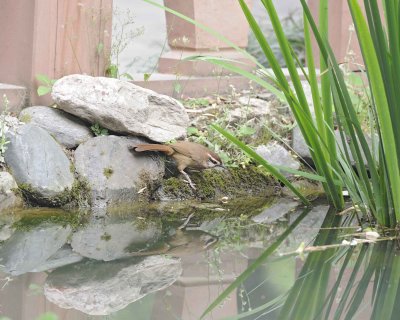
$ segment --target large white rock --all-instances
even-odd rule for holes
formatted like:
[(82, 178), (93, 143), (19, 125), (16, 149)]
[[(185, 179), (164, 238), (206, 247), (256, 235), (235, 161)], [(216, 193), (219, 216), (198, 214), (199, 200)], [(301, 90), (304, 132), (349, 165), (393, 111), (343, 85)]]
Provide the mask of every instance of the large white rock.
[(189, 118), (182, 104), (170, 97), (158, 94), (150, 90), (139, 87), (129, 82), (111, 78), (99, 77), (93, 77), (85, 75), (69, 75), (58, 80), (53, 86), (52, 97), (61, 109), (75, 115), (92, 123), (97, 123), (101, 126), (115, 132), (134, 135), (144, 136), (154, 141), (164, 142), (186, 136), (186, 129), (189, 123)]

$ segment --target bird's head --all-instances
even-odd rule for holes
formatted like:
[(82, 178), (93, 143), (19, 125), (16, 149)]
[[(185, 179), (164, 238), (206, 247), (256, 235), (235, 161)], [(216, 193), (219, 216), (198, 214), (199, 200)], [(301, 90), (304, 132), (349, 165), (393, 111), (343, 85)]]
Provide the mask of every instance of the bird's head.
[(206, 155), (208, 156), (207, 162), (207, 166), (208, 168), (212, 168), (218, 166), (224, 167), (221, 159), (216, 153), (209, 151), (210, 152)]

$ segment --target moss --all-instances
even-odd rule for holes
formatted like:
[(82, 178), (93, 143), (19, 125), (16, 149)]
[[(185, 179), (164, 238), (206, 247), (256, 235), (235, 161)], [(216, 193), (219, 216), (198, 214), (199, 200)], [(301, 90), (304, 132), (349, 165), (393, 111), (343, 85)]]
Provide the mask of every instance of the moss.
[(107, 213), (109, 217), (121, 219), (132, 219), (132, 222), (138, 229), (143, 230), (147, 229), (150, 223), (158, 225), (163, 221), (176, 221), (180, 226), (186, 218), (193, 213), (192, 221), (199, 221), (210, 220), (215, 218), (228, 216), (231, 217), (238, 217), (243, 216), (250, 217), (257, 214), (274, 203), (275, 197), (266, 197), (262, 196), (252, 197), (247, 196), (228, 199), (222, 203), (221, 201), (205, 202), (194, 200), (163, 201), (145, 202), (136, 202), (132, 205), (125, 205), (113, 206), (107, 209)]
[(62, 196), (64, 207), (69, 208), (86, 208), (90, 207), (91, 203), (91, 190), (89, 182), (87, 180), (80, 178), (74, 180), (71, 190), (66, 190), (63, 197)]
[(108, 167), (106, 168), (104, 168), (103, 171), (104, 176), (108, 179), (111, 177), (114, 172), (114, 170), (112, 168)]
[(111, 235), (106, 232), (100, 237), (101, 239), (102, 240), (107, 241), (111, 240)]
[(192, 180), (196, 185), (196, 190), (192, 190), (182, 177), (174, 177), (164, 180), (161, 194), (156, 195), (156, 198), (165, 199), (215, 199), (219, 197), (226, 196), (234, 197), (238, 196), (257, 195), (271, 195), (278, 184), (274, 178), (263, 169), (253, 166), (249, 166), (245, 168), (231, 168), (224, 170), (207, 170), (190, 174)]
[(75, 166), (73, 162), (72, 163), (71, 161), (70, 166), (69, 168), (71, 173), (74, 174), (76, 170)]
[(22, 196), (27, 204), (32, 206), (43, 205), (53, 207), (59, 207), (64, 206), (67, 208), (79, 207), (80, 208), (86, 208), (90, 206), (90, 192), (91, 190), (88, 182), (84, 180), (80, 179), (75, 179), (71, 189), (67, 189), (62, 192), (56, 196), (48, 198), (44, 197), (35, 191), (30, 184), (23, 183), (18, 186), (19, 188), (16, 193)]
[(26, 123), (30, 123), (32, 119), (31, 115), (27, 114), (23, 114), (20, 118), (19, 120), (22, 122)]
[(33, 208), (29, 209), (24, 209), (22, 216), (18, 221), (13, 224), (13, 228), (23, 231), (27, 231), (37, 226), (47, 223), (55, 224), (65, 226), (69, 225), (74, 230), (78, 229), (84, 222), (84, 217), (81, 213), (77, 212), (67, 212), (63, 210), (59, 209), (41, 208)]

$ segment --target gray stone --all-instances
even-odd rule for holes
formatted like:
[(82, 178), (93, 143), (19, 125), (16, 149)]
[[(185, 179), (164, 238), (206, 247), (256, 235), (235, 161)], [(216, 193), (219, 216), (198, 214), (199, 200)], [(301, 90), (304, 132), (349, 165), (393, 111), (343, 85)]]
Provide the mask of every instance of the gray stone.
[(150, 90), (139, 87), (129, 82), (116, 79), (100, 77), (94, 77), (83, 75), (69, 75), (58, 80), (53, 86), (52, 97), (62, 110), (75, 115), (92, 123), (97, 123), (101, 126), (115, 132), (143, 136), (158, 142), (164, 142), (186, 136), (186, 129), (189, 124), (189, 118), (182, 104), (170, 97), (158, 94)]
[[(280, 145), (275, 142), (271, 142), (266, 145), (261, 145), (256, 148), (256, 152), (272, 165), (275, 166), (280, 166), (287, 167), (292, 169), (296, 169), (296, 170), (300, 168), (300, 162), (294, 159), (290, 152)], [(290, 176), (291, 174), (282, 170), (280, 171), (286, 176)]]
[(0, 264), (5, 272), (15, 275), (19, 275), (31, 271), (35, 268), (43, 263), (56, 252), (66, 243), (67, 239), (71, 232), (71, 226), (65, 226), (67, 227), (53, 224), (48, 223), (34, 227), (28, 231), (15, 231), (9, 239), (0, 246)]
[(74, 251), (85, 257), (97, 260), (109, 261), (130, 256), (129, 250), (135, 251), (135, 248), (143, 249), (158, 241), (161, 235), (161, 226), (154, 223), (150, 223), (144, 224), (143, 220), (134, 221), (130, 220), (113, 221), (101, 219), (95, 219), (93, 222), (73, 234), (71, 242), (71, 246)]
[(51, 205), (57, 205), (62, 204), (62, 199), (57, 198), (63, 195), (66, 191), (72, 187), (74, 180), (74, 176), (71, 170), (71, 164), (61, 147), (44, 129), (30, 124), (26, 124), (18, 129), (14, 132), (10, 131), (6, 134), (10, 142), (5, 153), (5, 160), (19, 186), (25, 186), (24, 191), (31, 197), (40, 203)]
[(294, 210), (300, 203), (297, 201), (291, 199), (285, 198), (281, 198), (283, 199), (280, 199), (275, 203), (271, 206), (252, 218), (253, 221), (259, 223), (270, 223), (277, 220), (281, 218), (285, 215)]
[(301, 132), (298, 126), (295, 126), (292, 132), (292, 146), (295, 153), (304, 161), (308, 163), (312, 163), (312, 160), (311, 155), (309, 149)]
[(57, 269), (49, 275), (44, 286), (44, 294), (48, 300), (62, 308), (68, 309), (72, 308), (91, 315), (108, 315), (124, 308), (131, 303), (149, 294), (166, 288), (173, 284), (182, 273), (182, 265), (180, 259), (163, 256), (153, 256), (142, 259), (136, 258), (113, 261), (107, 263), (91, 260)]
[(84, 259), (82, 256), (72, 251), (71, 247), (69, 245), (65, 245), (61, 248), (44, 262), (30, 271), (33, 272), (42, 272), (61, 267), (71, 264), (79, 262)]
[(138, 138), (133, 138), (113, 136), (100, 136), (91, 139), (81, 145), (76, 149), (75, 156), (75, 164), (76, 170), (90, 185), (92, 192), (92, 206), (102, 208), (117, 204), (125, 204), (132, 203), (141, 195), (137, 193), (145, 187), (149, 188), (158, 185), (164, 174), (164, 164), (160, 157), (156, 154), (138, 154), (130, 151), (128, 147), (132, 145), (146, 142)]
[(19, 118), (22, 121), (26, 123), (30, 123), (38, 126), (44, 129), (53, 136), (56, 140), (67, 148), (74, 148), (94, 136), (92, 132), (83, 121), (78, 118), (59, 109), (42, 106), (34, 106), (32, 107), (26, 108), (20, 113)]
[[(304, 138), (298, 126), (293, 129), (292, 137), (293, 135), (292, 144), (293, 150), (306, 162), (311, 164), (312, 162), (311, 154), (306, 143)], [(365, 138), (367, 143), (369, 147), (373, 152), (374, 156), (378, 158), (378, 138), (376, 135), (374, 138), (375, 140), (374, 145), (372, 140), (373, 140), (369, 134), (365, 134)], [(340, 148), (344, 153), (342, 140), (339, 131), (335, 129), (335, 137), (337, 144), (337, 148)], [(355, 163), (354, 158), (350, 152), (350, 159), (353, 166)], [(363, 160), (365, 165), (367, 165), (366, 159), (363, 155)], [(372, 149), (373, 145), (374, 147), (375, 149), (373, 151)]]
[(22, 201), (12, 190), (18, 188), (17, 184), (11, 174), (7, 172), (0, 172), (0, 214), (7, 211), (9, 209), (17, 207), (22, 205)]

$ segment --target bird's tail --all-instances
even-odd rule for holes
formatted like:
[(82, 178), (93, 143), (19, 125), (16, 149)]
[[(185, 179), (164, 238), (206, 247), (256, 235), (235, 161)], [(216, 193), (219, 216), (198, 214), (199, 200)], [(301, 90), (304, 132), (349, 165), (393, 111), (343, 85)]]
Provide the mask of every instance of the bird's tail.
[(168, 155), (172, 155), (174, 151), (171, 147), (167, 145), (157, 144), (137, 144), (139, 145), (134, 145), (129, 148), (137, 152), (154, 151), (162, 152)]

